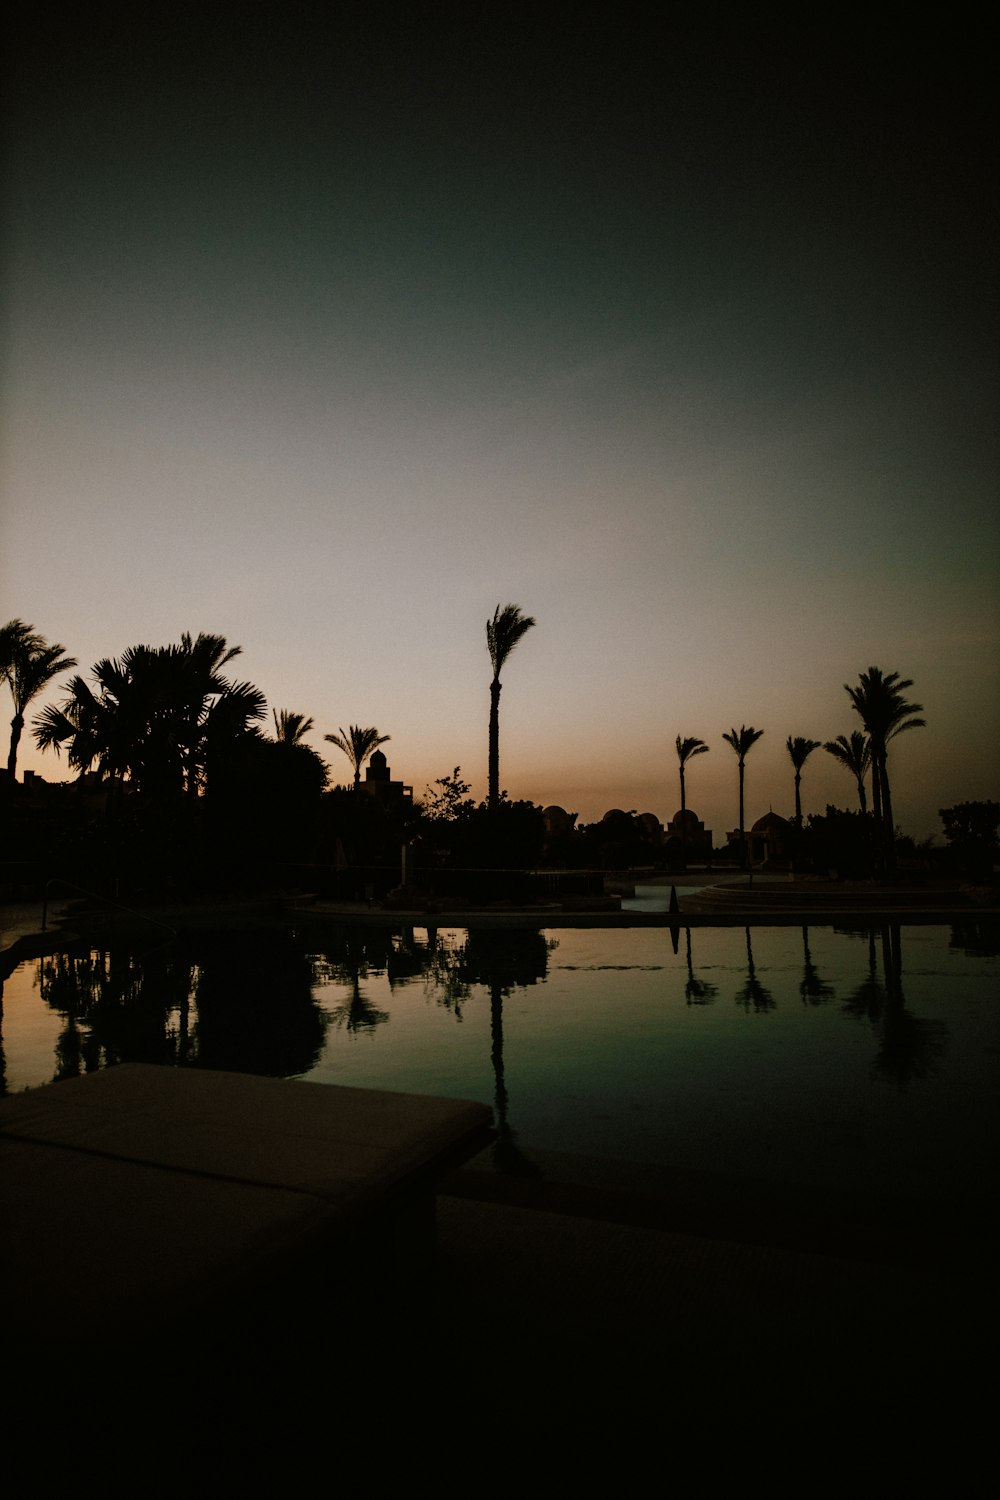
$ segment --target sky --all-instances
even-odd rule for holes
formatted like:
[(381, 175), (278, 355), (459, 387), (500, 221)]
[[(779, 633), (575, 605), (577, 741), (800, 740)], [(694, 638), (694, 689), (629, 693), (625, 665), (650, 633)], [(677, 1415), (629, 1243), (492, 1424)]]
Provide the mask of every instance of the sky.
[[(243, 647), (230, 671), (262, 689), (270, 706), (313, 716), (311, 741), (345, 782), (351, 767), (323, 735), (355, 723), (379, 728), (394, 777), (422, 790), (455, 767), (485, 797), (490, 668), (484, 626), (497, 604), (516, 603), (537, 621), (503, 671), (500, 782), (511, 794), (596, 819), (613, 806), (671, 817), (680, 804), (674, 737), (697, 735), (712, 748), (688, 767), (688, 801), (719, 841), (738, 821), (736, 757), (721, 735), (744, 724), (765, 730), (747, 761), (747, 818), (794, 809), (788, 735), (826, 740), (860, 727), (843, 686), (872, 664), (910, 679), (928, 725), (895, 741), (889, 761), (897, 823), (919, 839), (940, 831), (939, 806), (1000, 795), (1000, 533), (990, 47), (969, 18), (823, 14), (791, 26), (758, 7), (642, 20), (639, 9), (371, 4), (86, 9), (85, 15), (26, 15), (15, 35), (7, 137), (0, 476), (0, 615), (25, 619), (89, 668), (99, 659), (206, 630)], [(856, 805), (851, 776), (818, 749), (802, 777), (805, 812)], [(25, 734), (19, 765), (56, 780), (69, 772)], [(28, 714), (60, 697), (58, 680)]]

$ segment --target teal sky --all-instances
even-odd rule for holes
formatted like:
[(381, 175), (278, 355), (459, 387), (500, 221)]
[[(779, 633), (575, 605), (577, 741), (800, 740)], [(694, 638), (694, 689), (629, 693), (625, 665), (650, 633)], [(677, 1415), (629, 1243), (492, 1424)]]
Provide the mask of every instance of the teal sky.
[[(637, 23), (628, 11), (604, 22), (567, 7), (352, 5), (263, 11), (181, 7), (160, 23), (98, 7), (68, 29), (27, 21), (16, 57), (7, 170), (0, 614), (24, 617), (90, 667), (98, 658), (205, 629), (244, 647), (239, 669), (277, 706), (311, 714), (321, 735), (353, 722), (379, 726), (392, 769), (418, 791), (457, 765), (485, 796), (489, 665), (483, 626), (497, 603), (515, 602), (539, 621), (508, 664), (501, 707), (501, 781), (513, 795), (562, 804), (588, 822), (613, 805), (671, 816), (679, 803), (674, 736), (697, 734), (713, 748), (690, 769), (689, 801), (719, 837), (737, 822), (735, 758), (720, 735), (743, 722), (766, 730), (748, 763), (747, 815), (793, 809), (788, 734), (823, 740), (856, 727), (842, 684), (873, 663), (911, 678), (929, 726), (896, 742), (890, 763), (898, 821), (919, 837), (936, 831), (941, 804), (998, 794), (1000, 727), (995, 313), (985, 35), (816, 29), (795, 35), (765, 20)], [(851, 779), (819, 751), (804, 775), (805, 809), (853, 805)], [(56, 779), (66, 768), (26, 741), (20, 764)], [(348, 763), (328, 745), (338, 779)]]

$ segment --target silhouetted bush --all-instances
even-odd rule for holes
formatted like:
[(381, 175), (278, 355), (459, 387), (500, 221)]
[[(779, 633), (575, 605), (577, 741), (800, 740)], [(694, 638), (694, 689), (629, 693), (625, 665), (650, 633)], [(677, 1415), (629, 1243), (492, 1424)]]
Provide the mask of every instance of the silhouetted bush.
[(994, 801), (974, 801), (939, 810), (949, 848), (948, 853), (955, 869), (976, 881), (986, 881), (992, 878), (995, 865), (1000, 848), (1000, 804)]
[(870, 875), (872, 868), (873, 821), (870, 815), (842, 810), (828, 804), (824, 815), (810, 815), (802, 844), (803, 856), (809, 859), (814, 869), (849, 879), (861, 879)]

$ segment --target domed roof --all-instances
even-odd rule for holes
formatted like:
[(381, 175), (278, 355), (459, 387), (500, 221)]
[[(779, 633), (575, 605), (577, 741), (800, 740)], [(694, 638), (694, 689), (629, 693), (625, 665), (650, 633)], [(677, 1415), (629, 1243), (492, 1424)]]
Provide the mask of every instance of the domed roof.
[(576, 814), (570, 815), (563, 807), (554, 804), (545, 807), (542, 811), (543, 820), (548, 834), (565, 834), (572, 830), (576, 822)]
[(698, 828), (699, 820), (696, 813), (687, 807), (683, 812), (677, 810), (672, 820), (672, 826), (679, 827), (682, 823), (691, 828)]
[(771, 810), (760, 818), (753, 824), (751, 832), (762, 832), (769, 828), (777, 829), (786, 829), (789, 825), (788, 820), (775, 813)]
[(614, 818), (622, 818), (627, 816), (623, 810), (619, 808), (612, 808), (605, 813), (601, 821), (607, 821)]

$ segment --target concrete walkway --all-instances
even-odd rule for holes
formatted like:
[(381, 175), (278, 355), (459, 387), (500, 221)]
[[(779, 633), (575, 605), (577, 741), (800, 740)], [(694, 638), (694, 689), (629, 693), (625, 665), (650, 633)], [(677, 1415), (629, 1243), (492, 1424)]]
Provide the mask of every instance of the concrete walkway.
[[(0, 903), (0, 953), (12, 946), (16, 941), (28, 937), (34, 937), (42, 932), (43, 906), (41, 902), (26, 903)], [(65, 913), (67, 902), (59, 901), (50, 904), (48, 911), (48, 927), (55, 930)]]

